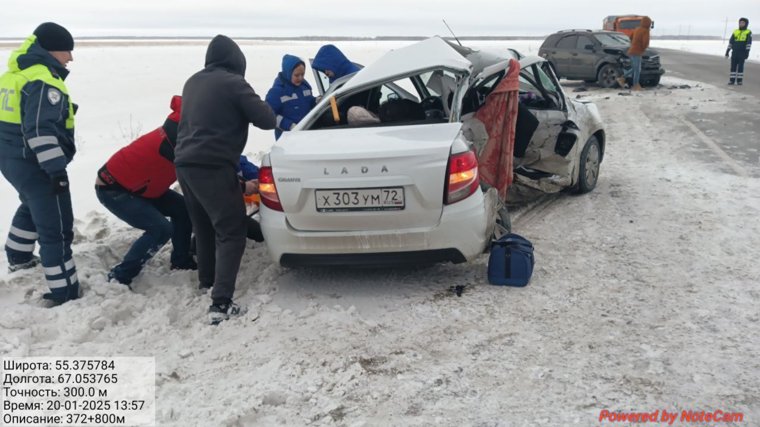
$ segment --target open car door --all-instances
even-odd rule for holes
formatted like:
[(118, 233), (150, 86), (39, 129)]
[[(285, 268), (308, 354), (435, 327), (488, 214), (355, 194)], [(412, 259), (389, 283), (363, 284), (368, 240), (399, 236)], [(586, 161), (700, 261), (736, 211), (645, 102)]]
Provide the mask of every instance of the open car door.
[(539, 59), (531, 60), (529, 57), (520, 72), (520, 101), (538, 120), (539, 124), (522, 158), (515, 158), (515, 174), (518, 182), (548, 193), (557, 192), (571, 185), (574, 174), (572, 156), (567, 156), (578, 142), (580, 132), (576, 125), (568, 120), (568, 105), (563, 92), (548, 62)]

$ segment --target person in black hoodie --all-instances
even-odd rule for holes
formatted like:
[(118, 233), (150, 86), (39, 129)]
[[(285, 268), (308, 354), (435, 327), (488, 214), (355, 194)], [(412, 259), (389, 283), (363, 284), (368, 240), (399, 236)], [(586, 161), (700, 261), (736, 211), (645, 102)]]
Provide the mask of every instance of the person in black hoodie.
[(243, 314), (241, 308), (232, 301), (237, 276), (246, 241), (246, 218), (242, 191), (236, 171), (240, 156), (246, 144), (249, 123), (266, 130), (274, 129), (276, 124), (274, 112), (255, 92), (245, 79), (246, 60), (239, 46), (227, 36), (217, 35), (210, 43), (207, 50), (204, 69), (190, 77), (183, 88), (183, 103), (175, 152), (175, 163), (178, 179), (189, 211), (197, 241), (198, 274), (201, 288), (211, 288), (212, 303), (208, 311), (210, 324), (217, 324), (233, 315)]
[(752, 32), (748, 29), (749, 19), (742, 17), (739, 21), (739, 28), (732, 33), (725, 55), (728, 58), (731, 51), (731, 64), (729, 85), (742, 85), (744, 74), (744, 63), (749, 56), (752, 42)]

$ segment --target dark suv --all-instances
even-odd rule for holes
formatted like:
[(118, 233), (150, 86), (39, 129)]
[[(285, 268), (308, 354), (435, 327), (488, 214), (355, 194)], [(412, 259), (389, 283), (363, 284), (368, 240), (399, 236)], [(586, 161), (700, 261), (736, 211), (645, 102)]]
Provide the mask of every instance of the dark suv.
[[(615, 87), (618, 83), (616, 79), (622, 75), (622, 71), (630, 66), (630, 60), (626, 53), (630, 45), (630, 39), (623, 33), (608, 31), (576, 30), (565, 30), (550, 35), (544, 42), (539, 51), (539, 55), (551, 63), (557, 76), (572, 80), (583, 80), (587, 82), (596, 82), (601, 86), (607, 88)], [(659, 54), (651, 49), (647, 49), (642, 57), (642, 66), (640, 82), (641, 86), (655, 86), (659, 84), (661, 76), (665, 71), (661, 68)]]

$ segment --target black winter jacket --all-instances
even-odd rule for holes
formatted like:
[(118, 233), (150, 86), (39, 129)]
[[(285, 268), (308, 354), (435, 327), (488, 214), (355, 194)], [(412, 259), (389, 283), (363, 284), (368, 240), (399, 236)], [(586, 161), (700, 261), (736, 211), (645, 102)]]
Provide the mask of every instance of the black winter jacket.
[(218, 34), (210, 43), (206, 55), (205, 68), (189, 78), (183, 89), (183, 102), (175, 152), (175, 166), (196, 166), (214, 168), (226, 166), (237, 168), (240, 156), (247, 142), (249, 122), (265, 131), (275, 128), (275, 116), (268, 104), (260, 99), (245, 79), (246, 60), (239, 46), (232, 39)]

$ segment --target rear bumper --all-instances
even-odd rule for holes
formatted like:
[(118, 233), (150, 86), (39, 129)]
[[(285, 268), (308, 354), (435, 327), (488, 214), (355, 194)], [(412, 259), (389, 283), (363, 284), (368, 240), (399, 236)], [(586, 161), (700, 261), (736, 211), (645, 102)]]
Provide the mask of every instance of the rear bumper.
[(285, 253), (280, 258), (280, 264), (285, 267), (315, 267), (338, 266), (363, 266), (368, 267), (394, 265), (421, 265), (447, 262), (460, 263), (467, 261), (459, 250), (451, 248), (452, 249), (443, 249), (422, 251), (375, 253), (341, 254), (299, 254)]
[(270, 255), (274, 261), (284, 266), (325, 265), (371, 265), (408, 263), (463, 262), (471, 260), (483, 253), (486, 244), (490, 221), (483, 193), (478, 190), (470, 197), (453, 205), (445, 206), (438, 225), (427, 228), (421, 228), (363, 231), (304, 231), (292, 229), (284, 213), (271, 210), (261, 205), (261, 225)]

